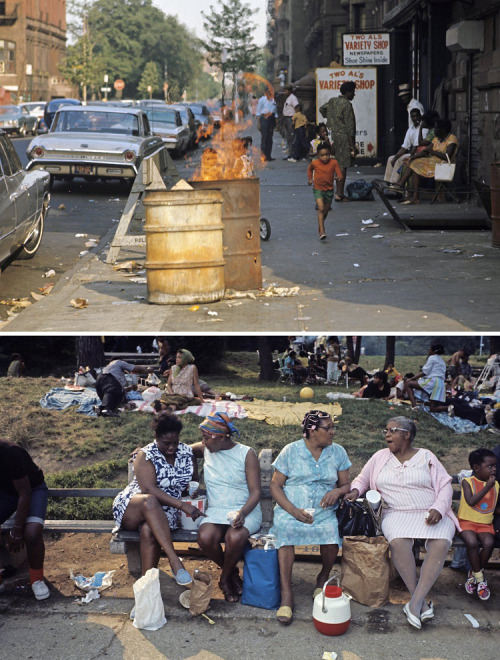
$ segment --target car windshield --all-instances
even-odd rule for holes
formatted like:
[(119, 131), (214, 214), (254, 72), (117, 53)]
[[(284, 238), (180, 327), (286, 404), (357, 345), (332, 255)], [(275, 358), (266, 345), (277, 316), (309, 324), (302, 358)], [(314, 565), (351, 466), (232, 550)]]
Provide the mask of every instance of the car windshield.
[(145, 110), (148, 118), (152, 124), (167, 124), (176, 126), (177, 124), (175, 111), (164, 110), (160, 110), (152, 108)]
[(31, 112), (36, 111), (43, 111), (43, 110), (45, 106), (44, 104), (32, 103), (26, 103), (25, 105)]
[(97, 112), (94, 110), (90, 109), (85, 111), (61, 110), (56, 117), (56, 121), (53, 127), (53, 132), (83, 132), (106, 133), (133, 135), (139, 135), (138, 119), (136, 115), (126, 113), (104, 112)]
[(12, 114), (20, 114), (20, 110), (21, 109), (16, 106), (0, 106), (0, 115), (5, 114), (3, 115)]

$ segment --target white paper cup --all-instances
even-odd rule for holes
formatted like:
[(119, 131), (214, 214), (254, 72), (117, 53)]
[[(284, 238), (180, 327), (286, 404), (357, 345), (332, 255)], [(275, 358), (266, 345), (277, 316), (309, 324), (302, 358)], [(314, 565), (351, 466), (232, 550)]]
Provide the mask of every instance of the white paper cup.
[(381, 497), (378, 491), (374, 490), (368, 490), (365, 495), (366, 499), (370, 504), (373, 510), (376, 511), (380, 505), (381, 501)]
[(228, 520), (231, 525), (237, 517), (239, 512), (237, 511), (231, 511), (227, 513), (227, 520)]
[(195, 481), (190, 481), (188, 487), (189, 496), (192, 497), (199, 487), (199, 482)]
[(315, 510), (314, 508), (313, 508), (305, 508), (304, 511), (310, 515), (311, 515), (314, 520)]

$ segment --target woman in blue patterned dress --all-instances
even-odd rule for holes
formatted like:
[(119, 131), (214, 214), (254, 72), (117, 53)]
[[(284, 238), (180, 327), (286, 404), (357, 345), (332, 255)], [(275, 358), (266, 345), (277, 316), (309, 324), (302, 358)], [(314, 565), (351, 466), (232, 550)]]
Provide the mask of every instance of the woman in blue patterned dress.
[[(278, 621), (286, 625), (291, 624), (293, 613), (292, 576), (295, 545), (319, 545), (322, 562), (322, 568), (317, 576), (313, 599), (328, 579), (338, 552), (339, 539), (336, 512), (339, 499), (350, 491), (349, 476), (350, 461), (344, 448), (333, 442), (334, 422), (328, 413), (316, 409), (306, 414), (302, 422), (304, 438), (285, 446), (273, 464), (275, 469), (271, 484), (271, 494), (276, 502), (273, 526), (270, 531), (277, 539), (281, 586), (281, 606), (277, 612)], [(313, 514), (307, 510), (314, 510)]]
[(178, 527), (179, 510), (196, 520), (202, 513), (188, 502), (179, 500), (183, 493), (187, 492), (189, 482), (198, 480), (197, 463), (189, 446), (179, 442), (182, 423), (177, 416), (164, 412), (156, 416), (153, 422), (155, 441), (139, 450), (134, 463), (134, 479), (113, 501), (113, 515), (117, 525), (126, 530), (140, 530), (140, 550), (143, 576), (148, 569), (158, 566), (161, 549), (166, 553), (176, 582), (181, 585), (191, 584), (192, 578), (184, 568), (173, 547), (170, 530)]
[[(204, 479), (207, 490), (207, 505), (206, 516), (201, 522), (198, 533), (198, 543), (208, 558), (222, 568), (219, 585), (227, 602), (237, 602), (242, 592), (242, 582), (236, 565), (241, 558), (249, 536), (260, 529), (262, 518), (260, 503), (260, 466), (254, 450), (233, 440), (233, 433), (240, 435), (226, 414), (217, 413), (206, 418), (200, 426), (203, 441), (191, 446), (194, 456), (204, 458)], [(226, 547), (223, 552), (221, 545), (222, 541)]]

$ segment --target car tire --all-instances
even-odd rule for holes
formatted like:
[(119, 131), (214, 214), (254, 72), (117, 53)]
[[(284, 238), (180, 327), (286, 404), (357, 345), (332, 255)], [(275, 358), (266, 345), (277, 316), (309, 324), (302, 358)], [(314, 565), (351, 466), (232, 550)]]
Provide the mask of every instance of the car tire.
[(35, 255), (41, 243), (43, 235), (44, 223), (48, 208), (47, 204), (44, 204), (34, 228), (30, 236), (20, 249), (16, 257), (16, 258), (21, 260), (32, 259)]
[(268, 241), (271, 235), (271, 226), (269, 221), (265, 218), (261, 218), (260, 221), (260, 237), (262, 241)]

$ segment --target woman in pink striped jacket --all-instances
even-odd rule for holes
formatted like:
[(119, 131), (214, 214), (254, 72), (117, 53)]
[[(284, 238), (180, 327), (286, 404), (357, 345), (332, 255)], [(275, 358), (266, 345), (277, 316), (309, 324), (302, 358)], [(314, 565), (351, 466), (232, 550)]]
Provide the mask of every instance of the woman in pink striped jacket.
[[(422, 623), (434, 617), (433, 601), (426, 603), (425, 598), (439, 575), (456, 530), (460, 531), (459, 522), (451, 510), (452, 495), (451, 478), (435, 455), (427, 449), (413, 447), (412, 443), (416, 433), (416, 427), (413, 421), (405, 417), (395, 417), (388, 422), (383, 432), (388, 447), (377, 452), (366, 464), (360, 474), (351, 484), (351, 491), (345, 499), (352, 501), (370, 489), (377, 490), (387, 505), (382, 517), (382, 530), (390, 545), (392, 560), (411, 595), (411, 601), (403, 608), (409, 624), (420, 630)], [(426, 555), (418, 578), (412, 547), (415, 538), (426, 539)]]

